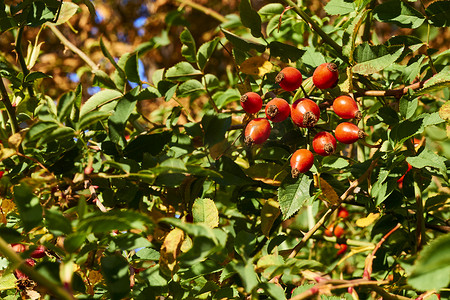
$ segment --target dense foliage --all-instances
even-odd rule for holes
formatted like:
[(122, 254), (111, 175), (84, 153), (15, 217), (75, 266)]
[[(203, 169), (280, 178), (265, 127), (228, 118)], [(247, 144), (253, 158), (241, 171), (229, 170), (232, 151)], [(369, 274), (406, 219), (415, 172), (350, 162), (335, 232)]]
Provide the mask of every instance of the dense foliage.
[(159, 1), (143, 4), (139, 1), (22, 1), (0, 2), (0, 87), (1, 91), (0, 140), (0, 295), (1, 299), (156, 299), (308, 299), (450, 299), (450, 212), (449, 208), (450, 108), (449, 29), (450, 1), (409, 1), (331, 0), (324, 6), (315, 2), (208, 1)]

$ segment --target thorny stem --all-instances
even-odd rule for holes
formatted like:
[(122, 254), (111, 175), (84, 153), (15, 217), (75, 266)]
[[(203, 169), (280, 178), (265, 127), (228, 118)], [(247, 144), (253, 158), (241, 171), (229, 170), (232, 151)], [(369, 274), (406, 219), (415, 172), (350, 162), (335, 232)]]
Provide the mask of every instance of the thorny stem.
[(363, 274), (363, 279), (370, 280), (370, 278), (372, 271), (372, 267), (374, 258), (376, 253), (381, 246), (391, 234), (401, 227), (401, 223), (399, 223), (385, 235), (382, 238), (377, 244), (373, 250), (371, 254), (370, 253), (366, 259), (365, 266), (365, 268)]
[(25, 264), (23, 259), (8, 245), (4, 239), (0, 237), (0, 252), (5, 256), (7, 260), (11, 262), (11, 265), (15, 266), (21, 271), (30, 277), (34, 281), (39, 285), (46, 288), (52, 295), (59, 299), (68, 300), (74, 300), (75, 298), (63, 287), (54, 283), (55, 282), (51, 281), (46, 277), (29, 266)]
[(306, 22), (310, 25), (315, 32), (322, 38), (324, 42), (331, 46), (336, 52), (337, 55), (344, 61), (348, 63), (348, 58), (343, 55), (342, 52), (342, 47), (333, 40), (328, 34), (324, 32), (320, 26), (305, 12), (300, 8), (297, 4), (290, 0), (283, 0), (283, 2), (289, 6), (291, 6), (296, 13)]
[(387, 281), (373, 281), (361, 279), (349, 280), (336, 280), (332, 279), (328, 280), (320, 277), (320, 282), (311, 288), (303, 292), (302, 293), (291, 298), (291, 300), (299, 300), (306, 299), (310, 298), (315, 295), (319, 295), (321, 290), (328, 291), (336, 289), (340, 289), (352, 287), (365, 286), (377, 286), (383, 284), (387, 284)]
[(99, 70), (99, 67), (82, 51), (67, 39), (56, 26), (52, 25), (48, 26), (55, 35), (61, 42), (63, 44), (68, 48), (79, 56), (82, 60), (86, 62), (94, 73)]
[(3, 80), (3, 79), (0, 75), (0, 89), (2, 98), (1, 99), (6, 109), (8, 117), (11, 123), (11, 127), (13, 135), (21, 130), (19, 128), (16, 116), (14, 107), (12, 105), (5, 86)]
[(210, 16), (222, 23), (226, 22), (227, 20), (225, 17), (213, 10), (209, 8), (203, 6), (197, 3), (195, 3), (189, 0), (176, 0), (179, 2), (185, 5), (192, 7), (192, 8), (202, 12), (205, 14)]
[(211, 93), (208, 89), (206, 76), (204, 74), (203, 76), (204, 82), (206, 93), (207, 91), (208, 97), (208, 101), (213, 108), (216, 113), (220, 113), (220, 109), (217, 106), (212, 97)]
[(306, 243), (314, 234), (326, 221), (329, 217), (347, 198), (353, 191), (356, 187), (366, 180), (370, 175), (377, 162), (377, 159), (374, 159), (371, 164), (365, 173), (359, 178), (355, 180), (351, 183), (349, 187), (341, 196), (339, 202), (333, 205), (329, 208), (318, 222), (305, 234), (300, 242), (294, 247), (289, 255), (289, 258), (294, 258)]

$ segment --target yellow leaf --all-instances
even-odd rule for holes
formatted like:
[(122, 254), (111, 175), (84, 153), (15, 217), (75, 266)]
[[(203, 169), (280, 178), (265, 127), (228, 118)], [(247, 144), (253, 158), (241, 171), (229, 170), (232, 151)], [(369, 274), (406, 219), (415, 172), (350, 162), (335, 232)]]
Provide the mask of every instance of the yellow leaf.
[(194, 203), (192, 209), (193, 218), (195, 223), (203, 223), (212, 228), (219, 226), (219, 214), (216, 206), (213, 200), (209, 199), (203, 199), (197, 198)]
[(161, 270), (164, 274), (171, 276), (175, 273), (178, 268), (177, 258), (181, 251), (181, 247), (183, 242), (185, 238), (184, 233), (181, 229), (175, 228), (167, 234), (165, 238), (162, 246), (160, 252), (160, 257), (159, 262)]
[(359, 227), (366, 227), (370, 225), (376, 220), (379, 218), (380, 214), (378, 213), (370, 213), (367, 217), (359, 219), (356, 221), (356, 225)]
[(271, 71), (273, 64), (268, 61), (264, 58), (260, 56), (255, 56), (257, 57), (252, 57), (246, 60), (241, 64), (240, 69), (241, 72), (248, 75), (261, 76)]
[(319, 198), (331, 204), (337, 204), (340, 202), (340, 198), (334, 189), (326, 180), (321, 177), (320, 178), (320, 182), (318, 181), (316, 176), (314, 177), (315, 181), (315, 186), (321, 189), (322, 193), (323, 196), (320, 196)]
[(275, 163), (261, 163), (253, 165), (243, 171), (248, 175), (248, 176), (255, 180), (261, 181), (267, 184), (275, 186), (280, 186), (282, 181), (288, 174), (283, 167)]
[(268, 238), (269, 234), (274, 222), (280, 214), (281, 212), (279, 206), (279, 202), (272, 199), (268, 199), (264, 204), (261, 211), (261, 229), (263, 234)]
[(13, 201), (9, 199), (3, 199), (1, 204), (1, 208), (4, 214), (6, 215), (10, 212), (14, 210), (16, 206), (15, 205)]

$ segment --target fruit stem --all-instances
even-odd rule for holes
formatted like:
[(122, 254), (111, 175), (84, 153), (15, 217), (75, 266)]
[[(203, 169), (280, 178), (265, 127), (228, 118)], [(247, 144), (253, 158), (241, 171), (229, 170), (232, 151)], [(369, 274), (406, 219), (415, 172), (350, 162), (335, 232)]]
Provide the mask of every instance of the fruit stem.
[(322, 37), (323, 41), (332, 47), (336, 52), (336, 53), (344, 62), (349, 63), (349, 61), (347, 57), (342, 54), (342, 47), (333, 40), (328, 34), (324, 32), (320, 26), (305, 12), (300, 8), (297, 4), (290, 0), (283, 0), (283, 2), (289, 6), (291, 6), (294, 10), (304, 21), (308, 23), (317, 34)]

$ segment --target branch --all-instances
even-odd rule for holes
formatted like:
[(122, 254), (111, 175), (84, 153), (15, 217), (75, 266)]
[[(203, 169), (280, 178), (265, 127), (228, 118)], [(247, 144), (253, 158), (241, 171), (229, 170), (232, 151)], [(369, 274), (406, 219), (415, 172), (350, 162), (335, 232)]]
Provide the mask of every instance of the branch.
[[(298, 300), (307, 299), (315, 295), (320, 294), (321, 290), (330, 291), (330, 290), (361, 286), (376, 286), (388, 283), (387, 281), (373, 281), (361, 279), (349, 280), (343, 280), (327, 279), (321, 278), (320, 282), (311, 288), (291, 298), (290, 300)], [(408, 299), (410, 298), (405, 298)]]
[(58, 299), (69, 300), (74, 300), (75, 298), (65, 288), (60, 285), (58, 285), (51, 281), (46, 277), (29, 266), (25, 264), (23, 259), (14, 251), (4, 239), (0, 237), (0, 253), (2, 253), (12, 265), (18, 266), (18, 269), (27, 275), (34, 281), (39, 285), (44, 287), (53, 295)]
[(348, 189), (341, 195), (340, 200), (329, 208), (318, 222), (305, 234), (300, 242), (294, 247), (289, 255), (289, 258), (292, 258), (296, 256), (300, 250), (319, 228), (325, 223), (328, 218), (341, 204), (353, 191), (354, 189), (367, 179), (370, 175), (377, 162), (377, 159), (374, 159), (371, 164), (365, 173), (359, 178), (351, 183)]
[(363, 274), (363, 279), (370, 280), (370, 278), (372, 271), (372, 267), (374, 258), (376, 253), (386, 239), (394, 232), (399, 228), (402, 226), (399, 222), (398, 224), (385, 235), (382, 238), (377, 244), (372, 253), (367, 256), (365, 264), (365, 268)]
[(410, 85), (403, 88), (386, 90), (371, 90), (361, 91), (355, 92), (355, 97), (367, 96), (382, 97), (395, 96), (393, 97), (399, 98), (404, 95), (408, 93), (408, 90), (414, 90), (422, 88), (425, 82), (426, 81), (421, 81)]
[(203, 6), (197, 3), (195, 3), (189, 0), (175, 0), (185, 5), (192, 7), (192, 8), (202, 12), (207, 15), (212, 17), (222, 23), (226, 22), (228, 20), (220, 14), (213, 10), (209, 8)]
[(55, 35), (61, 42), (63, 44), (68, 48), (79, 56), (82, 60), (86, 62), (94, 73), (99, 70), (98, 66), (82, 51), (67, 39), (56, 26), (52, 25), (48, 26)]
[(348, 58), (342, 54), (342, 47), (333, 40), (328, 34), (324, 32), (320, 26), (305, 12), (300, 8), (297, 4), (290, 0), (283, 0), (283, 2), (292, 8), (304, 21), (308, 23), (317, 34), (322, 38), (324, 42), (331, 46), (336, 52), (336, 53), (341, 59), (347, 63), (349, 63)]

